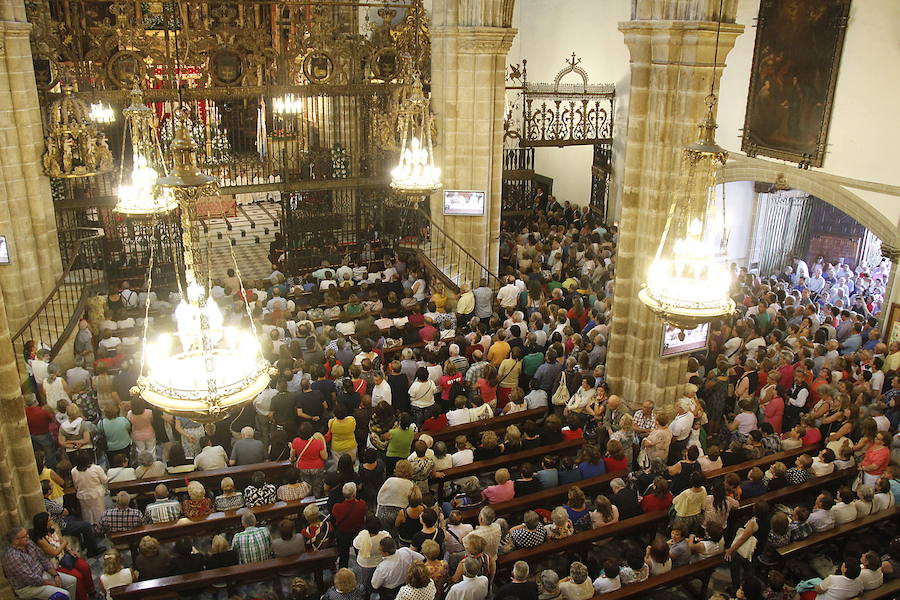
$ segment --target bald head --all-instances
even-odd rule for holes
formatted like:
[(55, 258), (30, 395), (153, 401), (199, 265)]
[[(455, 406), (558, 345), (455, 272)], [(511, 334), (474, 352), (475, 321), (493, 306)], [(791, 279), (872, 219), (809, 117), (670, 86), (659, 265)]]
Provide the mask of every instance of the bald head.
[(165, 499), (169, 497), (169, 490), (165, 484), (158, 484), (155, 488), (154, 492), (156, 498), (160, 500)]
[[(130, 495), (124, 491), (120, 491), (116, 496), (116, 506), (121, 510), (128, 508), (131, 500)], [(164, 488), (166, 486), (161, 486)], [(167, 490), (165, 492), (167, 495)]]

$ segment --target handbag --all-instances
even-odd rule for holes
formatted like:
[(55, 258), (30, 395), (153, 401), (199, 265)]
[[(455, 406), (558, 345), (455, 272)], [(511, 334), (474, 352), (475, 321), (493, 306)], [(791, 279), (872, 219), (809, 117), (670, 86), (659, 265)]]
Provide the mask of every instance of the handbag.
[(98, 422), (97, 428), (93, 437), (92, 443), (96, 451), (101, 453), (106, 452), (107, 448), (107, 439), (103, 428), (102, 419)]
[(59, 566), (68, 570), (74, 569), (76, 562), (76, 558), (70, 553), (67, 550), (59, 560)]
[(570, 396), (566, 382), (565, 372), (562, 372), (560, 379), (559, 384), (552, 397), (552, 404), (555, 406), (564, 406), (568, 403)]
[[(751, 561), (757, 546), (757, 540), (755, 536), (750, 536), (743, 544), (736, 549), (737, 553), (746, 560)], [(744, 531), (746, 526), (745, 526), (738, 529), (735, 534), (735, 540), (741, 537)]]

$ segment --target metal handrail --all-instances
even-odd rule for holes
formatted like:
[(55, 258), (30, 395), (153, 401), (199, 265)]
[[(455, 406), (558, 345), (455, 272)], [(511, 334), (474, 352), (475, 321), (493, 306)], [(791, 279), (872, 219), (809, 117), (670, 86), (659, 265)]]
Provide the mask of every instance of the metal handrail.
[[(10, 337), (13, 344), (19, 341), (43, 315), (49, 326), (49, 319), (46, 314), (47, 307), (55, 300), (79, 259), (83, 257), (85, 248), (88, 247), (88, 243), (100, 240), (104, 234), (102, 228), (76, 227), (62, 231), (61, 233), (82, 231), (90, 232), (87, 236), (72, 240), (75, 245), (74, 251), (62, 272), (57, 279), (53, 288), (25, 323)], [(71, 322), (83, 309), (84, 296), (97, 282), (85, 283), (78, 294), (79, 299), (78, 306), (73, 314), (69, 316), (65, 330), (71, 329)], [(56, 343), (53, 350), (58, 350)], [(40, 322), (36, 325), (40, 329)]]
[(500, 280), (499, 276), (491, 271), (469, 252), (446, 231), (439, 225), (425, 212), (420, 208), (414, 209), (428, 221), (431, 226), (436, 229), (455, 246), (455, 250), (461, 251), (464, 254), (473, 262), (480, 267), (482, 271), (495, 281), (499, 287)]

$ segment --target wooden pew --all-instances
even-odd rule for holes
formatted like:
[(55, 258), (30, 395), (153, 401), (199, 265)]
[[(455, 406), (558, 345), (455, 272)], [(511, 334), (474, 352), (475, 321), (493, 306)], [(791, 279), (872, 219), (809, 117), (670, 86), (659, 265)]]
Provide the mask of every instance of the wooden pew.
[[(507, 514), (526, 510), (531, 507), (548, 507), (548, 501), (565, 498), (570, 488), (574, 486), (578, 486), (585, 490), (602, 486), (617, 477), (624, 477), (625, 471), (616, 473), (608, 474), (570, 484), (559, 486), (524, 496), (518, 497), (506, 502), (491, 505), (498, 514)], [(777, 453), (707, 473), (707, 481), (730, 473), (749, 470), (755, 467), (767, 467), (778, 461), (782, 461), (798, 456), (804, 452), (803, 448)], [(470, 520), (477, 517), (480, 506), (463, 511), (463, 520)], [(814, 450), (816, 446), (805, 447), (806, 451)]]
[[(193, 519), (183, 519), (176, 521), (149, 524), (136, 528), (111, 534), (109, 539), (116, 545), (125, 545), (131, 548), (132, 555), (136, 555), (136, 550), (139, 542), (144, 536), (149, 535), (163, 542), (170, 541), (183, 537), (211, 535), (231, 529), (239, 529), (241, 525), (241, 511), (246, 509), (235, 509), (222, 512), (214, 512), (203, 518)], [(250, 508), (260, 522), (285, 518), (301, 513), (309, 502), (296, 501), (288, 502), (280, 501), (273, 504)]]
[(817, 491), (843, 481), (856, 475), (858, 469), (854, 468), (837, 470), (832, 473), (822, 476), (814, 477), (798, 485), (787, 486), (778, 490), (768, 492), (756, 497), (741, 500), (738, 510), (744, 510), (752, 507), (754, 503), (764, 501), (771, 505), (791, 496), (801, 495), (808, 492)]
[[(509, 501), (489, 505), (499, 515), (521, 512), (534, 508), (548, 508), (553, 500), (566, 499), (569, 489), (576, 486), (585, 491), (595, 489), (606, 485), (613, 479), (626, 476), (628, 471), (618, 471), (568, 484), (562, 485), (514, 498)], [(478, 506), (462, 511), (463, 520), (473, 520), (477, 518), (482, 506)]]
[(877, 589), (866, 592), (859, 596), (859, 600), (878, 600), (884, 598), (890, 598), (895, 599), (900, 597), (900, 578), (897, 578), (885, 583)]
[(539, 418), (545, 415), (547, 411), (543, 408), (538, 408), (505, 415), (498, 416), (483, 420), (445, 428), (441, 431), (430, 434), (435, 441), (443, 440), (451, 443), (457, 435), (467, 435), (478, 432), (488, 430), (497, 431), (504, 430), (508, 425), (523, 422), (529, 419), (534, 419)]
[(510, 567), (518, 560), (533, 561), (540, 557), (545, 555), (571, 551), (580, 546), (586, 546), (597, 540), (609, 537), (615, 537), (619, 538), (630, 533), (635, 530), (650, 526), (665, 521), (669, 518), (668, 510), (664, 510), (644, 514), (596, 529), (576, 533), (566, 538), (558, 540), (552, 540), (534, 548), (522, 549), (498, 556), (498, 565)]
[(198, 572), (137, 582), (124, 586), (112, 588), (111, 593), (114, 600), (154, 600), (173, 597), (182, 592), (203, 589), (218, 584), (242, 584), (274, 578), (283, 572), (299, 571), (313, 572), (319, 588), (323, 588), (323, 572), (326, 568), (333, 569), (337, 556), (337, 550), (332, 548), (320, 551), (301, 553), (295, 556), (270, 559), (263, 561), (202, 571)]
[(653, 590), (672, 587), (696, 579), (701, 580), (701, 590), (698, 598), (706, 598), (709, 580), (713, 571), (724, 563), (724, 554), (719, 554), (709, 558), (674, 569), (666, 573), (651, 577), (642, 582), (629, 584), (613, 592), (595, 596), (590, 600), (619, 600), (635, 597)]
[[(579, 449), (586, 440), (582, 439), (568, 440), (547, 446), (542, 446), (509, 454), (505, 454), (493, 459), (478, 461), (465, 465), (444, 470), (445, 477), (442, 479), (431, 477), (431, 483), (438, 483), (478, 474), (484, 472), (491, 472), (499, 468), (530, 461), (548, 454), (563, 454), (570, 453)], [(443, 485), (438, 487), (439, 501), (443, 499)]]
[(753, 467), (767, 468), (776, 462), (783, 462), (788, 468), (792, 467), (794, 462), (797, 457), (805, 453), (814, 456), (822, 449), (821, 443), (780, 452), (749, 461), (707, 472), (705, 475), (707, 479), (725, 476), (731, 473), (738, 473), (751, 470)]
[(268, 482), (276, 482), (291, 466), (289, 461), (271, 461), (249, 465), (236, 466), (213, 470), (197, 471), (154, 478), (110, 483), (109, 488), (110, 494), (114, 496), (120, 491), (125, 491), (131, 494), (143, 494), (152, 493), (157, 485), (161, 483), (172, 489), (185, 486), (185, 480), (198, 481), (208, 488), (218, 489), (222, 478), (230, 477), (235, 481), (236, 487), (241, 488), (243, 483), (249, 483), (252, 476), (257, 470), (265, 473)]
[(813, 534), (803, 540), (786, 545), (777, 549), (780, 556), (785, 557), (803, 552), (813, 546), (832, 540), (837, 540), (841, 543), (845, 543), (849, 534), (867, 527), (876, 525), (883, 521), (895, 519), (900, 517), (900, 507), (894, 507), (842, 525), (839, 525), (828, 531)]

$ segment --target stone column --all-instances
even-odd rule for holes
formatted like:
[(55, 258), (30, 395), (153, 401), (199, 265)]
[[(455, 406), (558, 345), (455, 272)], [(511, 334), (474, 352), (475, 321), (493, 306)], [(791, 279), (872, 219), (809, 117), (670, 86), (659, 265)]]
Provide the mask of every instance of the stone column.
[[(4, 536), (10, 527), (29, 523), (33, 515), (44, 510), (43, 499), (35, 465), (34, 455), (24, 412), (24, 402), (21, 392), (14, 350), (12, 346), (3, 299), (4, 295), (0, 292), (0, 536)], [(0, 570), (0, 600), (11, 600), (15, 597)]]
[(6, 292), (6, 306), (10, 329), (14, 330), (21, 326), (52, 289), (61, 270), (55, 216), (48, 178), (43, 174), (40, 162), (44, 147), (41, 116), (34, 76), (29, 37), (31, 26), (26, 20), (23, 0), (0, 0), (0, 234), (6, 235), (11, 253), (11, 265), (0, 267), (0, 287)]
[(441, 170), (444, 189), (478, 190), (487, 192), (485, 214), (481, 217), (442, 217), (442, 195), (438, 192), (431, 197), (431, 216), (474, 257), (493, 272), (497, 272), (499, 256), (499, 232), (501, 201), (503, 114), (505, 102), (505, 72), (506, 56), (517, 31), (510, 27), (514, 0), (433, 0), (431, 40), (432, 46), (432, 105), (438, 129), (436, 163)]
[[(665, 408), (677, 397), (686, 371), (686, 357), (659, 359), (662, 324), (637, 298), (660, 239), (673, 192), (685, 181), (682, 148), (697, 139), (697, 126), (707, 111), (704, 101), (709, 92), (713, 68), (719, 0), (633, 0), (632, 20), (619, 24), (631, 57), (631, 83), (615, 292), (607, 368), (611, 385), (633, 408), (649, 397)], [(725, 0), (715, 76), (721, 76), (725, 58), (744, 26), (734, 24), (737, 0)], [(706, 193), (699, 183), (696, 193)]]

